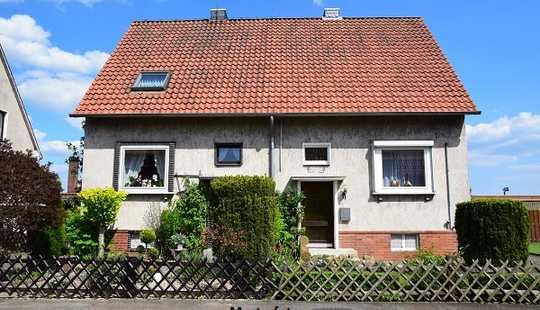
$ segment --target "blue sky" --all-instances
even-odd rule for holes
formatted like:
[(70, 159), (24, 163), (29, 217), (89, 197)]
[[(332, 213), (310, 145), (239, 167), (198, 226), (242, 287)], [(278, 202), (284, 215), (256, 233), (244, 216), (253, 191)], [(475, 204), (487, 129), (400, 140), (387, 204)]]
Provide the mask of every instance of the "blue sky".
[(84, 93), (89, 84), (132, 20), (159, 19), (207, 18), (210, 7), (226, 7), (231, 17), (294, 16), (320, 16), (324, 7), (341, 7), (344, 16), (422, 16), (445, 52), (482, 114), (468, 117), (469, 149), (472, 193), (485, 194), (500, 193), (503, 186), (509, 186), (512, 194), (540, 194), (540, 26), (537, 19), (540, 14), (540, 1), (532, 0), (509, 1), (367, 0), (360, 1), (314, 0), (262, 1), (232, 0), (228, 1), (132, 0), (0, 0), (0, 40), (6, 51), (46, 160), (54, 163), (53, 167), (65, 181), (65, 141), (76, 141), (82, 134), (80, 123), (67, 117)]

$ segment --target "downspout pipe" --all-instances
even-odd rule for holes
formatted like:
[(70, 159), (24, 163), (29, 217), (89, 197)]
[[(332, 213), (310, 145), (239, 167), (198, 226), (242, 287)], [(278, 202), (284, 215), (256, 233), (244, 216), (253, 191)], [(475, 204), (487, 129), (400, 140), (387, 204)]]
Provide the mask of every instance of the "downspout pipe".
[(269, 177), (273, 179), (273, 152), (275, 144), (274, 137), (274, 116), (270, 114), (270, 120), (269, 118), (270, 123), (269, 134)]
[(448, 220), (445, 226), (448, 230), (452, 229), (451, 205), (451, 204), (450, 183), (449, 178), (449, 174), (448, 153), (448, 145), (447, 141), (444, 145), (445, 165), (446, 188), (447, 195), (447, 204), (448, 216)]

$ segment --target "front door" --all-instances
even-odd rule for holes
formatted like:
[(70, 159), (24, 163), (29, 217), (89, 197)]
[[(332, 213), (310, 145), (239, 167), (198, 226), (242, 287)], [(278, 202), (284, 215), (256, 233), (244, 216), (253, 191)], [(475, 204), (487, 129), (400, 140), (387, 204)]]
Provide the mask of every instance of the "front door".
[(333, 241), (334, 237), (333, 230), (334, 229), (333, 224), (334, 221), (333, 216), (333, 182), (301, 182), (301, 190), (305, 196), (303, 203), (304, 209), (304, 218), (302, 224), (306, 231), (310, 246), (315, 247), (333, 247)]

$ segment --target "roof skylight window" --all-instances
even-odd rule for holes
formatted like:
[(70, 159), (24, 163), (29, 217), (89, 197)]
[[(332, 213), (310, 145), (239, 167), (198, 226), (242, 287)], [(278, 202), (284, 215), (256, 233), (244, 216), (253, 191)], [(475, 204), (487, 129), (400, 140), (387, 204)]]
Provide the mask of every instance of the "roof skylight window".
[(170, 72), (158, 72), (141, 72), (137, 78), (131, 90), (146, 91), (156, 91), (165, 90), (169, 81), (170, 76)]

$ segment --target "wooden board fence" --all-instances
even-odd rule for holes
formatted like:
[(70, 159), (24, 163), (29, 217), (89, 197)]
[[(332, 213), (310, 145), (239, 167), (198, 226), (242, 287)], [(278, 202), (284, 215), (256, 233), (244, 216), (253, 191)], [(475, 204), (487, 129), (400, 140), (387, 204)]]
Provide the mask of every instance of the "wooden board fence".
[(540, 242), (540, 211), (539, 209), (536, 209), (532, 210), (528, 210), (529, 218), (531, 222), (530, 239), (531, 241), (536, 242)]

